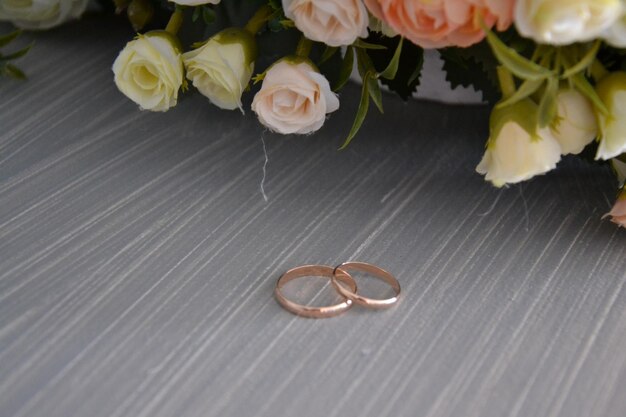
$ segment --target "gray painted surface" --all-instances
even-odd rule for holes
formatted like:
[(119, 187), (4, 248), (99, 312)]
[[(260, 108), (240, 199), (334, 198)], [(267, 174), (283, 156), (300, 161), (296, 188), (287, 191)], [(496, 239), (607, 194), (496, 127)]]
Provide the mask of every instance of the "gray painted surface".
[[(0, 131), (0, 415), (7, 416), (324, 416), (361, 415), (376, 416), (625, 416), (626, 408), (626, 233), (601, 219), (614, 195), (608, 171), (568, 159), (557, 171), (526, 184), (498, 191), (474, 174), (485, 134), (486, 109), (412, 102), (405, 104), (387, 96), (387, 115), (369, 118), (361, 135), (347, 151), (335, 151), (351, 123), (359, 90), (351, 87), (342, 97), (342, 108), (317, 136), (285, 138), (265, 133), (268, 158), (264, 201), (260, 188), (264, 163), (261, 130), (253, 116), (215, 110), (200, 95), (186, 96), (175, 110), (162, 114), (141, 113), (114, 88), (109, 67), (130, 33), (119, 26), (103, 37), (96, 19), (39, 36), (36, 49), (22, 63), (32, 79), (23, 85), (1, 81)], [(349, 258), (374, 262), (396, 274), (405, 289), (400, 306), (384, 312), (351, 311), (342, 317), (326, 320), (301, 319), (282, 310), (272, 298), (273, 284), (283, 270), (304, 263), (334, 264)]]

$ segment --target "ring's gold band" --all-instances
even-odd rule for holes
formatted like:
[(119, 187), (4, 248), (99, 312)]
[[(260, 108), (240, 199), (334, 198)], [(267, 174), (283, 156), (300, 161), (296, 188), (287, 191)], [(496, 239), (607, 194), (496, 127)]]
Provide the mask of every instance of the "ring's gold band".
[(306, 265), (291, 269), (286, 272), (278, 279), (275, 289), (275, 295), (277, 300), (284, 308), (293, 313), (304, 317), (315, 318), (324, 318), (336, 316), (348, 310), (352, 305), (352, 301), (348, 299), (338, 304), (330, 306), (316, 307), (302, 305), (289, 300), (283, 295), (281, 289), (284, 284), (298, 278), (308, 276), (314, 276), (325, 277), (338, 282), (340, 281), (348, 286), (352, 293), (356, 293), (357, 289), (356, 283), (349, 273), (345, 272), (338, 277), (334, 277), (335, 270), (331, 267), (322, 265)]
[[(333, 274), (331, 281), (336, 290), (342, 295), (348, 299), (356, 303), (367, 307), (380, 309), (390, 307), (398, 301), (401, 291), (400, 285), (396, 278), (390, 273), (372, 264), (360, 262), (346, 262), (336, 267)], [(349, 288), (339, 283), (344, 281), (343, 277), (347, 276), (352, 278), (348, 272), (348, 270), (366, 272), (388, 283), (395, 292), (395, 296), (385, 299), (373, 299), (359, 295), (356, 290)]]

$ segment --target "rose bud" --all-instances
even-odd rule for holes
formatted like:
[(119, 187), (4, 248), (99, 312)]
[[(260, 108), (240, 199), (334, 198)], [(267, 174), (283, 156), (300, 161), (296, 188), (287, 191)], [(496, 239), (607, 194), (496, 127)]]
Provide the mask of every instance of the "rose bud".
[(85, 11), (89, 0), (50, 0), (34, 1), (12, 0), (0, 0), (0, 21), (10, 21), (17, 27), (30, 30), (40, 30), (52, 28), (73, 19), (79, 18)]
[(273, 131), (283, 134), (307, 134), (318, 130), (324, 124), (327, 113), (331, 113), (339, 108), (339, 101), (336, 95), (331, 91), (328, 80), (314, 68), (312, 64), (300, 58), (285, 58), (272, 65), (267, 71), (260, 90), (253, 99), (252, 109), (257, 115), (261, 123)]
[(621, 16), (623, 8), (622, 0), (563, 0), (559, 1), (549, 0), (516, 0), (514, 20), (519, 33), (540, 43), (556, 45), (562, 45), (591, 40), (595, 39), (610, 27)]
[(294, 21), (296, 27), (309, 39), (324, 43), (330, 46), (350, 45), (359, 37), (364, 38), (368, 36), (367, 30), (369, 18), (366, 8), (361, 0), (281, 0), (286, 17)]
[(562, 154), (578, 154), (590, 143), (594, 140), (598, 132), (598, 128), (595, 113), (591, 102), (582, 94), (576, 90), (564, 88), (557, 93), (557, 116), (555, 121), (551, 127), (551, 133), (556, 138), (560, 145)]
[(218, 107), (230, 110), (238, 108), (242, 110), (241, 96), (248, 85), (252, 75), (257, 55), (257, 49), (254, 36), (247, 31), (242, 29), (231, 28), (222, 31), (211, 38), (199, 48), (183, 54), (183, 61), (187, 70), (187, 77), (199, 91)]
[(179, 91), (183, 83), (183, 65), (177, 39), (164, 31), (154, 31), (143, 35), (138, 35), (136, 39), (130, 41), (120, 53), (114, 63), (112, 68), (116, 85), (122, 93), (139, 105), (141, 109), (156, 111), (165, 111), (176, 105)]
[(127, 8), (127, 15), (130, 22), (134, 30), (138, 31), (144, 28), (146, 24), (150, 22), (154, 14), (154, 8), (149, 0), (131, 0)]
[(600, 132), (600, 143), (597, 154), (596, 159), (602, 159), (607, 160), (626, 152), (626, 72), (615, 72), (610, 74), (601, 80), (596, 87), (598, 95), (609, 111), (608, 115), (598, 112), (597, 117), (598, 117)]
[(547, 172), (555, 168), (561, 157), (561, 149), (558, 142), (552, 135), (549, 128), (539, 128), (537, 121), (538, 106), (528, 98), (506, 107), (496, 108), (492, 111), (490, 122), (490, 135), (485, 153), (480, 163), (476, 169), (478, 173), (485, 175), (485, 179), (492, 182), (497, 188), (510, 183), (517, 183)]

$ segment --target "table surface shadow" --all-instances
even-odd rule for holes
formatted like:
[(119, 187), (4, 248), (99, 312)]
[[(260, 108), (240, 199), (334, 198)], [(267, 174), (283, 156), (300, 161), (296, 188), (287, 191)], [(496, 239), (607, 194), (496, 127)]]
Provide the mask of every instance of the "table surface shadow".
[[(500, 417), (504, 416), (623, 417), (626, 409), (626, 233), (602, 218), (614, 198), (615, 185), (607, 169), (566, 157), (557, 170), (521, 185), (496, 190), (473, 171), (483, 150), (488, 110), (482, 107), (457, 107), (385, 97), (385, 115), (372, 114), (349, 149), (337, 151), (351, 125), (360, 89), (350, 85), (341, 96), (341, 107), (316, 135), (286, 138), (263, 131), (252, 113), (219, 111), (197, 93), (184, 95), (175, 109), (159, 115), (140, 111), (114, 88), (110, 67), (118, 51), (132, 35), (125, 24), (98, 18), (87, 19), (37, 36), (35, 48), (20, 63), (31, 79), (24, 83), (0, 80), (0, 409), (1, 417), (314, 416)], [(371, 312), (356, 307), (341, 317), (325, 320), (300, 319), (283, 310), (273, 299), (274, 282), (283, 271), (305, 263), (335, 264), (348, 260), (372, 261), (395, 274), (404, 288), (400, 304), (390, 310)]]

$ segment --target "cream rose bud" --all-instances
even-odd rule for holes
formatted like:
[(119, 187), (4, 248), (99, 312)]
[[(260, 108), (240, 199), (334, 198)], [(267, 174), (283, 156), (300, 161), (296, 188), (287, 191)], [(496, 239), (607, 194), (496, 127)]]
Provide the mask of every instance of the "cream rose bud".
[(538, 129), (537, 118), (537, 105), (527, 98), (513, 105), (502, 108), (495, 108), (492, 113), (490, 123), (490, 137), (487, 144), (487, 148), (482, 160), (476, 169), (478, 173), (485, 175), (485, 179), (491, 182), (498, 187), (511, 183), (517, 183), (547, 172), (555, 168), (561, 157), (561, 149), (558, 142), (552, 135), (549, 128)]
[(608, 109), (609, 114), (605, 115), (599, 112), (597, 115), (600, 133), (599, 136), (600, 142), (596, 158), (607, 160), (626, 152), (626, 72), (619, 72), (612, 73), (600, 81), (596, 87), (598, 95)]
[(557, 118), (555, 122), (551, 127), (551, 133), (560, 144), (562, 154), (578, 154), (590, 143), (594, 140), (598, 132), (598, 128), (594, 111), (591, 102), (582, 94), (576, 90), (570, 89), (561, 89), (557, 95)]
[(282, 0), (284, 12), (287, 17), (294, 21), (296, 27), (308, 38), (314, 41), (322, 42), (330, 46), (336, 46), (350, 45), (359, 37), (368, 37), (367, 29), (369, 21), (368, 13), (362, 0)]
[(260, 90), (253, 99), (252, 109), (257, 115), (261, 123), (273, 131), (283, 134), (307, 134), (318, 130), (323, 125), (327, 113), (331, 113), (339, 108), (339, 101), (336, 95), (331, 91), (328, 80), (322, 75), (308, 62), (297, 58), (292, 59), (287, 58), (277, 62), (267, 71)]
[(241, 29), (232, 28), (224, 30), (211, 38), (201, 47), (183, 54), (183, 61), (187, 71), (187, 78), (192, 81), (193, 85), (214, 104), (223, 109), (233, 110), (237, 108), (242, 109), (241, 96), (248, 85), (253, 72), (257, 51), (255, 39), (249, 32)]
[(140, 35), (128, 43), (118, 56), (113, 65), (114, 79), (119, 90), (143, 109), (154, 111), (165, 111), (176, 105), (179, 91), (183, 83), (183, 75), (184, 71), (178, 41), (165, 31), (155, 31)]
[(21, 28), (30, 30), (47, 29), (57, 26), (69, 20), (80, 17), (84, 12), (88, 4), (88, 0), (0, 0), (0, 21), (10, 21), (16, 26)]
[(605, 215), (611, 217), (611, 221), (621, 227), (626, 227), (626, 188), (623, 188), (620, 192), (616, 201), (611, 211)]
[(515, 7), (514, 18), (517, 29), (523, 36), (531, 38), (540, 43), (559, 45), (591, 40), (599, 36), (609, 28), (621, 15), (624, 7), (621, 0), (517, 0)]
[(604, 33), (603, 37), (607, 43), (617, 48), (626, 48), (626, 7), (624, 12), (618, 20)]

